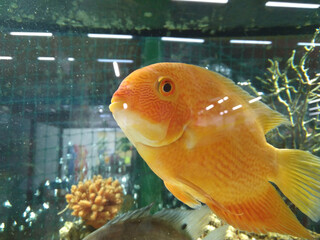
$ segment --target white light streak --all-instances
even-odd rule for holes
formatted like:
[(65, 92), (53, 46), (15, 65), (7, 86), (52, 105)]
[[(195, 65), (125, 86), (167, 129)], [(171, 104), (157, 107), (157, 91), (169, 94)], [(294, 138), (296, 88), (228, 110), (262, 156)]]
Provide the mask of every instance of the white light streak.
[(229, 41), (231, 42), (229, 43), (234, 44), (253, 44), (264, 45), (268, 45), (272, 44), (272, 41), (268, 41), (256, 40), (242, 40), (234, 39)]
[(222, 99), (225, 101), (229, 99), (228, 96), (226, 96)]
[(193, 43), (204, 43), (205, 40), (203, 39), (187, 38), (170, 37), (161, 37), (161, 40), (164, 41), (180, 42)]
[(96, 38), (113, 39), (132, 39), (133, 37), (132, 35), (128, 35), (112, 34), (100, 34), (90, 33), (86, 35), (90, 38)]
[(309, 116), (320, 115), (320, 111), (316, 112), (309, 113)]
[(205, 108), (207, 111), (213, 108), (215, 106), (212, 104), (210, 105), (209, 105)]
[(128, 107), (127, 103), (123, 103), (123, 109), (127, 109)]
[(228, 3), (228, 0), (173, 0), (171, 1), (184, 2), (192, 2), (207, 3), (213, 3), (224, 4)]
[(228, 112), (228, 110), (224, 110), (224, 114), (227, 114)]
[(118, 63), (115, 61), (113, 62), (113, 66), (115, 74), (116, 77), (120, 77), (120, 72)]
[(308, 104), (317, 103), (315, 102), (320, 102), (320, 98), (317, 98), (317, 99), (309, 101)]
[(306, 42), (298, 42), (297, 45), (300, 46), (312, 46), (317, 47), (315, 46), (320, 46), (320, 43), (316, 43)]
[(75, 61), (75, 58), (71, 57), (67, 58), (68, 61)]
[(312, 111), (320, 109), (320, 106), (315, 106), (317, 107), (309, 108), (309, 111)]
[(14, 59), (10, 56), (0, 56), (0, 60), (11, 60)]
[(248, 101), (250, 102), (248, 103), (251, 103), (261, 100), (261, 97), (257, 97)]
[(236, 84), (243, 86), (249, 85), (249, 83), (247, 82), (239, 82)]
[(98, 62), (109, 63), (117, 62), (118, 63), (132, 63), (135, 61), (128, 59), (106, 59), (101, 58), (97, 59)]
[(46, 37), (52, 37), (53, 35), (52, 33), (48, 32), (10, 32), (10, 35), (15, 36), (31, 36)]
[(55, 61), (55, 57), (37, 57), (38, 60), (43, 61)]
[(265, 6), (270, 7), (278, 7), (295, 8), (303, 8), (312, 9), (316, 9), (320, 7), (320, 4), (317, 4), (301, 3), (285, 2), (269, 1), (267, 2), (266, 2)]
[(225, 100), (221, 99), (219, 100), (218, 101), (219, 105), (220, 104)]
[(241, 103), (240, 105), (238, 105), (232, 108), (232, 110), (236, 110), (242, 107)]

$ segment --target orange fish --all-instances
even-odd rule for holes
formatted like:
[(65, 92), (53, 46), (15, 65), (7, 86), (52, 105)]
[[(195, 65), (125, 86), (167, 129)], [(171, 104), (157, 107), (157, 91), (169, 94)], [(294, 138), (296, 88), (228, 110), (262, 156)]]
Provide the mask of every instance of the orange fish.
[(152, 170), (163, 180), (165, 185), (179, 200), (192, 207), (205, 203), (221, 218), (235, 227), (247, 231), (265, 233), (271, 231), (311, 239), (310, 233), (299, 222), (271, 183), (276, 184), (280, 189), (300, 210), (314, 221), (318, 221), (320, 217), (320, 160), (306, 151), (288, 149), (277, 149), (266, 142), (265, 135), (271, 129), (286, 121), (285, 117), (251, 96), (232, 81), (212, 71), (192, 65), (177, 63), (158, 63), (137, 70), (130, 74), (121, 84), (111, 100), (110, 110), (118, 124)]

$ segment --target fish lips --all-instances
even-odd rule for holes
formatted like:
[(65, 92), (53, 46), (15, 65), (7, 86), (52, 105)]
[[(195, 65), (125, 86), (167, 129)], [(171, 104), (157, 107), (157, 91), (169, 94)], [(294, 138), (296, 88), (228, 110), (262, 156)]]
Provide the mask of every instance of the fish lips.
[(158, 147), (166, 145), (167, 143), (165, 140), (167, 133), (169, 122), (165, 123), (157, 123), (152, 122), (137, 112), (131, 109), (126, 102), (112, 99), (111, 103), (109, 106), (109, 108), (112, 113), (114, 118), (120, 127), (131, 142), (135, 145), (138, 143), (149, 146), (154, 147)]
[(117, 112), (118, 111), (123, 110), (127, 108), (127, 104), (124, 102), (118, 102), (112, 101), (110, 105), (109, 106), (109, 110), (113, 113)]

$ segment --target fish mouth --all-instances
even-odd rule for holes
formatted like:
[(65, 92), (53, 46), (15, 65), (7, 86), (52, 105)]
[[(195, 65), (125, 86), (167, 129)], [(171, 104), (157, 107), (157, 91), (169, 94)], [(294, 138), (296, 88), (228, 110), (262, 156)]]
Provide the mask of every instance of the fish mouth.
[(151, 122), (140, 114), (132, 109), (128, 109), (128, 104), (124, 101), (119, 100), (121, 99), (112, 99), (109, 108), (115, 120), (119, 126), (133, 144), (137, 143), (141, 143), (149, 146), (158, 147), (165, 144), (161, 143), (165, 138), (168, 128), (168, 124), (160, 124)]
[(116, 112), (127, 108), (127, 104), (125, 102), (121, 101), (117, 101), (111, 100), (111, 104), (109, 106), (109, 110), (113, 113), (115, 113)]
[(175, 141), (181, 137), (183, 133), (183, 131), (176, 136), (167, 139), (167, 134), (170, 121), (160, 123), (151, 121), (140, 113), (136, 111), (129, 107), (127, 103), (122, 99), (116, 98), (117, 99), (112, 98), (109, 108), (114, 118), (118, 125), (122, 130), (131, 142), (135, 145), (138, 143), (148, 146), (153, 147), (161, 147), (169, 144)]

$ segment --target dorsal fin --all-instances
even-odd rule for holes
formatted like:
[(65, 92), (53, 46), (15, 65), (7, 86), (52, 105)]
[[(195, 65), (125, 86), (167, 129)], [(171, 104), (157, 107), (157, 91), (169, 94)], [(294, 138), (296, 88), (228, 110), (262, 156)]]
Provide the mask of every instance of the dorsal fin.
[(257, 120), (261, 125), (264, 131), (264, 133), (266, 133), (272, 129), (283, 123), (284, 123), (288, 124), (289, 122), (287, 118), (278, 112), (270, 108), (265, 104), (258, 99), (253, 97), (247, 92), (240, 87), (236, 85), (233, 81), (215, 72), (211, 72), (215, 78), (218, 78), (220, 82), (224, 84), (226, 88), (233, 92), (242, 99), (248, 103), (257, 116)]
[(150, 216), (150, 211), (153, 206), (153, 203), (150, 204), (142, 208), (124, 213), (120, 215), (109, 221), (106, 225), (111, 225), (116, 223), (123, 222), (129, 219), (132, 220), (132, 219), (136, 219), (144, 217)]
[(153, 205), (153, 202), (145, 207), (135, 210), (127, 212), (117, 216), (98, 229), (93, 232), (84, 238), (83, 240), (100, 240), (105, 239), (105, 235), (108, 228), (113, 226), (113, 224), (122, 223), (128, 220), (137, 219), (139, 219), (150, 216), (150, 211)]

